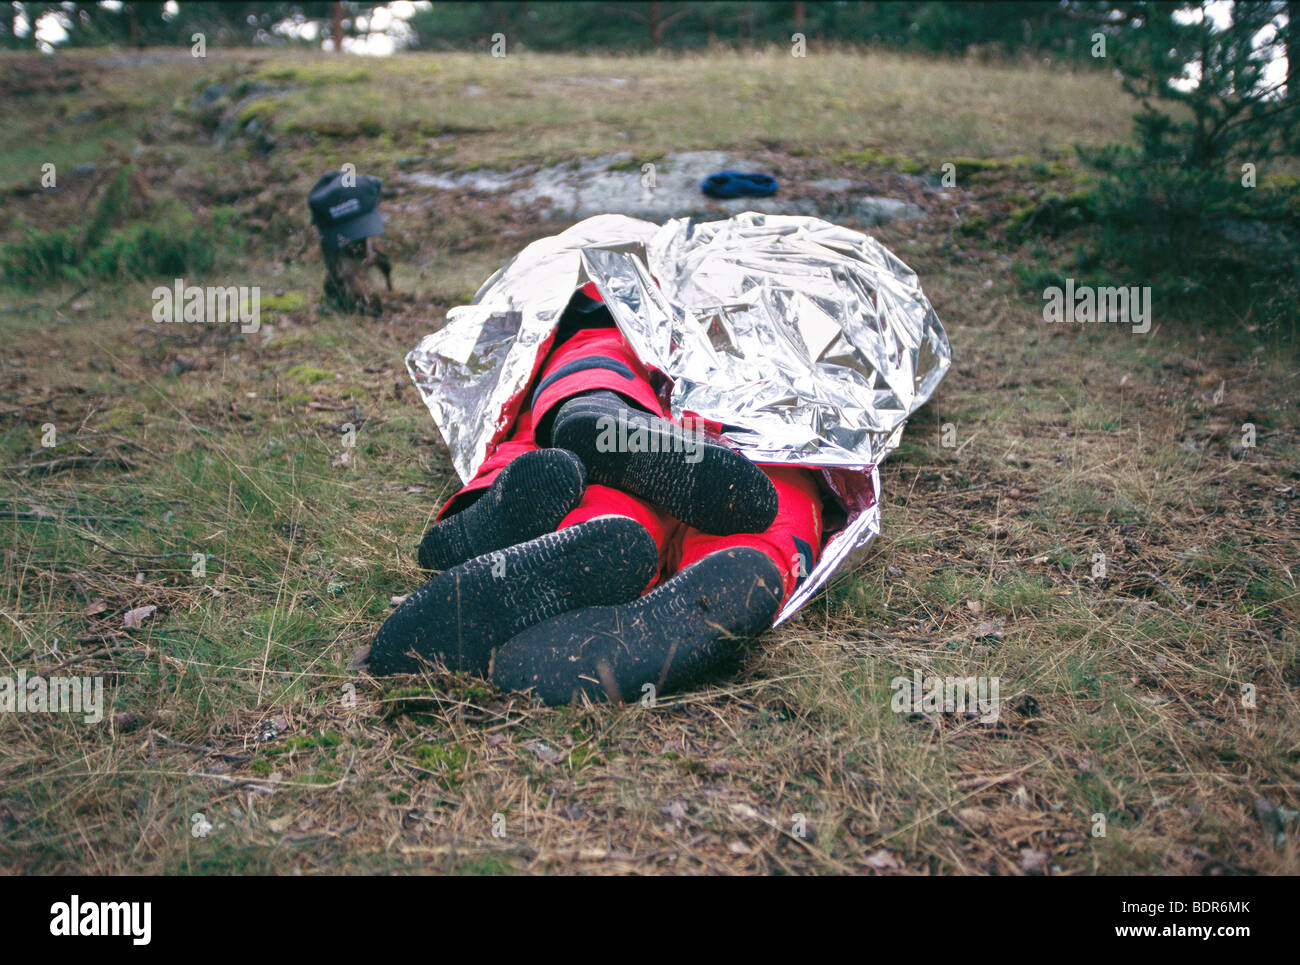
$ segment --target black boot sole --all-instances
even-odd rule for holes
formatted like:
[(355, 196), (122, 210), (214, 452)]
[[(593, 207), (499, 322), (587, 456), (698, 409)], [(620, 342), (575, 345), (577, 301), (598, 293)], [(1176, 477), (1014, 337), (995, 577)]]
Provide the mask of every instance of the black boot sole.
[(647, 595), (628, 604), (573, 611), (525, 630), (498, 650), (493, 665), (493, 681), (503, 689), (530, 691), (549, 706), (581, 698), (630, 701), (690, 688), (713, 679), (737, 663), (745, 643), (769, 629), (783, 598), (781, 573), (769, 557), (755, 549), (742, 547), (718, 551), (695, 563)]
[[(655, 504), (680, 521), (711, 535), (762, 532), (776, 519), (778, 497), (774, 486), (761, 469), (743, 456), (657, 416), (626, 410), (614, 417), (609, 408), (590, 404), (580, 397), (568, 403), (557, 416), (552, 431), (553, 445), (575, 452), (587, 468), (589, 481), (616, 488)], [(625, 452), (620, 444), (636, 432), (649, 451)], [(627, 435), (608, 428), (612, 418), (627, 419)]]
[(606, 517), (593, 520), (470, 560), (437, 576), (410, 595), (382, 626), (368, 656), (372, 672), (381, 675), (419, 671), (420, 657), (441, 662), (448, 670), (487, 674), (493, 651), (530, 626), (576, 608), (623, 603), (634, 599), (647, 587), (658, 566), (658, 548), (646, 528), (626, 517)]
[(554, 530), (564, 517), (580, 503), (585, 491), (585, 471), (581, 462), (572, 452), (551, 448), (524, 453), (508, 464), (484, 493), (470, 506), (432, 526), (419, 544), (418, 557), (420, 567), (430, 570), (446, 570), (476, 557), (530, 540)]

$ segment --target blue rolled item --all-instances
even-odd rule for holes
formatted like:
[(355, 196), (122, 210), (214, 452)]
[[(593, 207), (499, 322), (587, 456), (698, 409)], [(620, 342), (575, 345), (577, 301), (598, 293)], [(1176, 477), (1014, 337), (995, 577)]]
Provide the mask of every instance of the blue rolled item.
[(724, 170), (709, 175), (703, 179), (700, 186), (703, 193), (713, 198), (726, 199), (744, 197), (766, 197), (775, 194), (778, 188), (778, 181), (773, 177), (764, 173)]

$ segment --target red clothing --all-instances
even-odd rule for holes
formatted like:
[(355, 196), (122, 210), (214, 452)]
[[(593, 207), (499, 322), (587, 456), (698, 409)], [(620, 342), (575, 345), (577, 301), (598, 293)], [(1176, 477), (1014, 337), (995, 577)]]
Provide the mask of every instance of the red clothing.
[[(589, 485), (580, 505), (561, 521), (558, 530), (603, 515), (624, 515), (644, 525), (659, 546), (661, 563), (659, 582), (712, 552), (736, 546), (750, 546), (767, 554), (783, 573), (785, 599), (811, 570), (820, 554), (823, 526), (821, 493), (810, 470), (782, 465), (762, 465), (762, 469), (772, 480), (778, 492), (778, 513), (772, 526), (762, 533), (715, 536), (690, 528), (648, 503), (626, 493), (599, 484)], [(516, 457), (538, 447), (534, 427), (544, 426), (562, 401), (581, 393), (601, 389), (614, 391), (654, 415), (671, 418), (653, 389), (648, 371), (615, 327), (580, 330), (554, 349), (544, 363), (537, 384), (518, 417), (511, 435), (486, 457), (474, 479), (450, 498), (438, 515), (442, 519), (464, 496), (489, 487), (499, 472)]]

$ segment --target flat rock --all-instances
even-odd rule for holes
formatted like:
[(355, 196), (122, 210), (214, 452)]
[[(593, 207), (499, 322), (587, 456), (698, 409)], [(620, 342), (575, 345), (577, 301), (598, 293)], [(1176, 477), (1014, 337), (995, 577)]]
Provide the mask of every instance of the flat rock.
[(868, 226), (922, 217), (924, 210), (909, 201), (855, 194), (855, 182), (845, 178), (821, 179), (800, 184), (783, 181), (777, 195), (765, 198), (712, 199), (700, 192), (700, 183), (707, 175), (723, 169), (761, 170), (761, 166), (722, 151), (694, 151), (675, 153), (653, 164), (653, 186), (647, 184), (649, 171), (626, 152), (547, 167), (522, 167), (507, 171), (478, 170), (462, 172), (406, 171), (401, 177), (415, 186), (452, 191), (466, 190), (491, 195), (508, 194), (510, 202), (520, 207), (540, 206), (547, 218), (577, 220), (604, 213), (616, 213), (661, 223), (675, 217), (723, 218), (746, 211), (826, 217), (851, 217)]

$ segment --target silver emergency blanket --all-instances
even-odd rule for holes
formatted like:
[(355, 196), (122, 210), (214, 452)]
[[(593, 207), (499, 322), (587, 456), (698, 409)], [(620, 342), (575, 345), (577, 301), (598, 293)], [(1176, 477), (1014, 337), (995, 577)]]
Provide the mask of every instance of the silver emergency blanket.
[(855, 565), (880, 526), (878, 465), (898, 443), (906, 420), (929, 398), (951, 365), (947, 335), (912, 271), (871, 236), (815, 218), (748, 213), (708, 224), (677, 218), (662, 226), (618, 215), (599, 215), (530, 245), (484, 283), (470, 304), (452, 309), (443, 328), (425, 337), (406, 359), (409, 372), (450, 450), (452, 462), (462, 480), (470, 480), (493, 446), (507, 434), (542, 363), (560, 316), (577, 288), (594, 281), (621, 332), (643, 362), (663, 376), (661, 389), (675, 418), (695, 417), (722, 424), (724, 441), (756, 462), (798, 465), (815, 469), (834, 504), (827, 518), (835, 522), (817, 565), (791, 596), (774, 623), (780, 624), (809, 600), (837, 568)]

